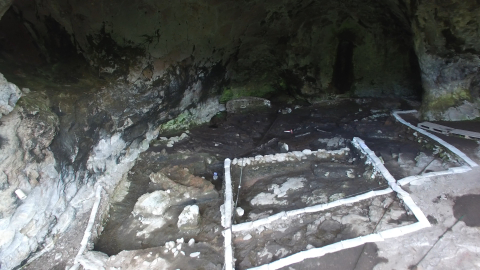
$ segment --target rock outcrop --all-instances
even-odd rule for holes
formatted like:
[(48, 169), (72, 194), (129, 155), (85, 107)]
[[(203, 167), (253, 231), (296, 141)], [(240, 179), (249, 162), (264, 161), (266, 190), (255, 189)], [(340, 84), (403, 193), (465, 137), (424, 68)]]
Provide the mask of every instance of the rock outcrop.
[(14, 84), (7, 81), (1, 73), (0, 75), (0, 117), (1, 119), (2, 115), (6, 115), (10, 113), (14, 108), (18, 100), (21, 96), (22, 94), (19, 88)]
[[(108, 199), (113, 189), (134, 164), (138, 155), (149, 147), (149, 142), (158, 136), (159, 125), (175, 115), (193, 101), (189, 100), (185, 105), (171, 104), (159, 95), (160, 90), (156, 88), (134, 87), (118, 85), (98, 91), (92, 98), (91, 93), (80, 93), (67, 90), (59, 95), (50, 90), (25, 93), (10, 113), (3, 116), (0, 128), (1, 147), (0, 158), (0, 197), (2, 201), (0, 208), (0, 261), (3, 268), (10, 269), (21, 264), (26, 259), (42, 251), (55, 245), (55, 241), (67, 230), (81, 225), (79, 218), (88, 213), (92, 209), (95, 186), (102, 185), (106, 191), (104, 208), (108, 203)], [(183, 90), (173, 87), (163, 93), (171, 98), (176, 97), (181, 102), (184, 94), (188, 96)], [(196, 121), (207, 121), (211, 114), (199, 114)], [(18, 188), (28, 196), (23, 200), (19, 199), (15, 193)], [(196, 103), (197, 107), (200, 111), (204, 104), (212, 105), (208, 103)], [(10, 89), (19, 89), (9, 84)], [(124, 94), (116, 95), (120, 91)], [(106, 210), (101, 208), (100, 213)]]
[(477, 1), (461, 1), (450, 0), (438, 2), (424, 1), (418, 5), (411, 1), (412, 9), (415, 20), (411, 21), (414, 34), (415, 48), (422, 72), (422, 85), (424, 89), (423, 102), (423, 115), (426, 119), (435, 120), (465, 120), (480, 117), (479, 107), (480, 77), (480, 45), (478, 32), (480, 28), (480, 7)]
[[(13, 13), (9, 20), (16, 21), (37, 48), (31, 47), (30, 58), (13, 52), (12, 56), (29, 60), (40, 55), (44, 62), (53, 62), (71, 54), (81, 53), (100, 76), (119, 78), (137, 85), (179, 87), (172, 82), (193, 74), (210, 78), (203, 82), (204, 91), (199, 90), (198, 81), (180, 85), (193, 91), (193, 104), (205, 95), (221, 94), (223, 102), (243, 96), (270, 97), (280, 92), (307, 99), (311, 102), (344, 94), (359, 96), (421, 96), (423, 87), (423, 116), (428, 119), (458, 120), (478, 117), (479, 65), (478, 29), (480, 24), (478, 3), (472, 0), (466, 1), (419, 2), (410, 0), (377, 2), (368, 0), (323, 2), (313, 1), (208, 1), (203, 4), (145, 0), (119, 4), (110, 0), (98, 1), (89, 5), (77, 0), (51, 0), (46, 2), (32, 1), (17, 1), (7, 13)], [(2, 45), (8, 49), (15, 45), (10, 41)], [(3, 1), (3, 6), (8, 7), (10, 1)]]

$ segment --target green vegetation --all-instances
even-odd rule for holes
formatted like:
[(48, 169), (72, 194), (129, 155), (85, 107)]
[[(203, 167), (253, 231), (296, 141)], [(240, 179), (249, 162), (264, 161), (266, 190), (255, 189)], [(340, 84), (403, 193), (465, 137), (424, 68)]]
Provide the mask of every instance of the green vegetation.
[(433, 112), (444, 111), (449, 108), (452, 107), (460, 105), (463, 101), (470, 101), (471, 97), (470, 93), (468, 89), (457, 89), (457, 90), (450, 94), (438, 97), (431, 97), (427, 100), (430, 100), (427, 103), (426, 109)]
[(220, 98), (220, 103), (225, 103), (233, 99), (250, 96), (251, 97), (257, 97), (266, 98), (275, 91), (274, 87), (268, 84), (261, 85), (249, 85), (237, 87), (232, 87), (224, 89)]
[(187, 129), (194, 124), (195, 124), (194, 117), (189, 111), (184, 111), (179, 115), (175, 118), (161, 125), (160, 129), (160, 133), (171, 132), (175, 132)]

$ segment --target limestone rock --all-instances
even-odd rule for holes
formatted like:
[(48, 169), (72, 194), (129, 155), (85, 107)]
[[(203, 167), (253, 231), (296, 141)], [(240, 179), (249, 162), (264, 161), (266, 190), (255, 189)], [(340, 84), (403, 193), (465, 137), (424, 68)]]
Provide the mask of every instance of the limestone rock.
[(236, 210), (237, 215), (241, 217), (243, 216), (245, 211), (244, 210), (243, 208), (239, 207), (237, 207)]
[(140, 197), (135, 205), (132, 213), (135, 215), (150, 216), (152, 215), (159, 216), (165, 213), (165, 212), (170, 206), (170, 200), (171, 202), (170, 196), (167, 192), (159, 190), (154, 192), (145, 194)]
[(14, 0), (0, 0), (0, 19), (6, 11), (10, 8), (10, 6), (13, 1)]
[(229, 113), (237, 113), (241, 112), (271, 107), (270, 106), (270, 101), (266, 99), (254, 97), (244, 97), (232, 100), (231, 100), (227, 102), (226, 108)]
[(188, 169), (177, 166), (174, 166), (163, 169), (158, 172), (150, 174), (150, 180), (154, 183), (158, 185), (161, 189), (169, 191), (172, 194), (179, 194), (176, 196), (170, 196), (171, 200), (171, 203), (176, 205), (195, 199), (210, 199), (217, 198), (219, 195), (212, 183), (201, 177), (195, 176), (188, 171)]
[(102, 270), (106, 269), (105, 267), (105, 263), (106, 263), (108, 259), (108, 255), (101, 252), (93, 251), (88, 251), (79, 258), (79, 262), (85, 270)]
[(322, 144), (326, 150), (336, 150), (345, 147), (346, 145), (347, 140), (341, 137), (334, 137), (332, 138), (328, 138), (318, 139), (318, 142)]
[(414, 35), (415, 48), (419, 61), (422, 73), (422, 84), (424, 91), (422, 106), (422, 115), (425, 120), (463, 120), (478, 117), (478, 102), (480, 87), (480, 78), (478, 71), (480, 64), (479, 52), (480, 46), (478, 40), (479, 18), (480, 8), (476, 2), (450, 0), (443, 2), (423, 2), (413, 11), (418, 19), (412, 21), (412, 28)]
[(197, 205), (192, 205), (190, 206), (186, 206), (183, 210), (181, 214), (179, 216), (177, 224), (178, 228), (182, 230), (193, 229), (198, 227), (200, 217), (199, 208)]
[[(2, 115), (6, 115), (10, 113), (14, 108), (22, 93), (18, 87), (14, 84), (9, 82), (4, 78), (3, 74), (0, 73), (0, 117), (1, 119)], [(1, 3), (0, 1), (0, 7), (2, 3), (3, 4), (4, 1), (2, 1)]]
[(198, 257), (200, 256), (200, 252), (194, 252), (189, 255), (189, 256), (193, 258)]

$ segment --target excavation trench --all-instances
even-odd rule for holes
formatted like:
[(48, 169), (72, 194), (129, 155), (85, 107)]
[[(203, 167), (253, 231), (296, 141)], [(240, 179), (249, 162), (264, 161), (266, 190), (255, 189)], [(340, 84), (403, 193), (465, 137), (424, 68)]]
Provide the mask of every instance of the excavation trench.
[[(397, 104), (398, 108), (409, 108), (405, 104), (395, 101), (382, 102), (363, 100), (341, 100), (326, 104), (298, 108), (284, 115), (281, 106), (273, 105), (272, 110), (234, 114), (225, 114), (214, 117), (210, 123), (190, 129), (182, 139), (171, 145), (168, 140), (160, 139), (152, 142), (149, 149), (141, 155), (132, 169), (116, 189), (114, 199), (104, 223), (104, 230), (96, 242), (94, 249), (111, 255), (122, 254), (126, 250), (133, 252), (149, 249), (161, 250), (159, 256), (174, 265), (183, 265), (179, 251), (184, 251), (188, 241), (194, 241), (194, 245), (187, 249), (193, 253), (197, 246), (204, 256), (214, 258), (223, 258), (223, 242), (220, 207), (223, 203), (223, 159), (262, 155), (273, 155), (284, 152), (287, 144), (289, 152), (307, 149), (329, 151), (347, 148), (346, 154), (327, 160), (313, 157), (299, 160), (246, 166), (242, 169), (237, 165), (233, 165), (231, 171), (235, 190), (238, 188), (240, 173), (243, 177), (237, 205), (245, 210), (243, 216), (236, 215), (235, 223), (257, 220), (279, 212), (297, 209), (350, 197), (373, 190), (387, 189), (387, 182), (379, 175), (372, 179), (372, 167), (366, 163), (366, 157), (360, 153), (349, 143), (354, 136), (364, 138), (371, 149), (383, 158), (386, 167), (398, 178), (416, 174), (422, 171), (443, 170), (458, 163), (450, 160), (443, 161), (429, 146), (427, 142), (420, 140), (402, 125), (395, 122), (385, 104)], [(305, 216), (278, 232), (278, 224), (263, 232), (255, 231), (255, 242), (244, 241), (244, 233), (235, 235), (235, 248), (239, 250), (237, 266), (242, 269), (272, 261), (304, 249), (309, 245), (316, 247), (370, 233), (377, 221), (369, 218), (373, 200), (349, 206), (341, 206), (330, 211)], [(415, 222), (414, 218), (407, 214), (392, 194), (383, 196), (381, 201), (390, 200), (398, 211), (396, 217), (383, 219), (385, 226), (401, 226)], [(273, 243), (283, 234), (293, 235), (305, 233), (306, 228), (310, 226), (324, 227), (336, 223), (334, 233), (322, 228), (314, 232), (316, 239), (303, 235), (291, 243)], [(194, 226), (179, 228), (179, 221), (186, 207), (198, 206), (198, 218)], [(151, 206), (138, 211), (141, 198), (157, 193), (168, 197), (168, 203), (157, 201)], [(354, 230), (349, 220), (349, 211), (356, 211), (358, 219)], [(180, 239), (185, 247), (170, 247)], [(261, 199), (268, 197), (279, 203), (266, 203)], [(205, 267), (206, 261), (198, 260), (196, 266)], [(161, 214), (148, 212), (159, 208), (164, 209)], [(440, 163), (425, 164), (437, 158)], [(337, 218), (323, 220), (326, 215)], [(265, 251), (266, 256), (253, 255)], [(212, 175), (216, 172), (219, 178), (214, 180)], [(384, 211), (394, 211), (386, 205)], [(274, 252), (268, 250), (275, 247), (280, 248)], [(213, 263), (220, 270), (220, 264)]]

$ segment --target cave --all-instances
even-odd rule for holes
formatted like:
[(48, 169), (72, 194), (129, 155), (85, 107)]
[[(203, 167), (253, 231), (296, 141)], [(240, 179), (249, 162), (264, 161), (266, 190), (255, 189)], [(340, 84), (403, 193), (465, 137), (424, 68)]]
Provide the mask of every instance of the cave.
[(332, 80), (335, 86), (340, 94), (344, 94), (350, 91), (351, 89), (354, 77), (353, 70), (353, 54), (354, 46), (352, 42), (348, 41), (340, 41), (338, 45), (337, 53), (335, 63), (333, 76)]
[[(303, 0), (263, 1), (244, 0), (172, 1), (137, 1), (0, 0), (0, 218), (0, 269), (154, 269), (223, 269), (224, 265), (224, 226), (220, 219), (226, 185), (224, 160), (270, 159), (276, 155), (325, 150), (353, 149), (354, 138), (362, 137), (396, 179), (450, 170), (468, 165), (430, 139), (423, 139), (393, 116), (395, 111), (409, 111), (403, 119), (414, 126), (425, 121), (450, 127), (431, 130), (475, 160), (479, 160), (480, 150), (475, 140), (480, 116), (480, 25), (478, 1), (373, 1), (369, 0), (341, 1)], [(232, 166), (234, 191), (246, 214), (232, 222), (252, 222), (266, 215), (323, 203), (388, 186), (384, 177), (369, 183), (372, 173), (364, 154), (349, 150), (345, 159), (294, 161), (273, 168), (247, 167), (245, 173), (255, 175), (248, 181), (263, 183), (248, 193), (240, 189), (243, 167)], [(247, 234), (232, 238), (238, 256), (233, 268), (246, 269), (274, 262), (304, 249), (317, 248), (364, 234), (351, 231), (350, 212), (372, 212), (372, 204), (390, 202), (398, 213), (398, 217), (389, 212), (390, 224), (414, 224), (414, 220), (396, 196), (382, 195), (381, 199), (326, 213), (342, 215), (343, 223), (334, 219), (316, 224), (322, 214), (308, 216), (308, 221), (290, 233), (301, 238), (267, 240), (268, 230), (254, 234), (260, 246), (244, 244)], [(388, 269), (397, 261), (379, 256), (399, 256), (384, 246), (370, 243), (362, 248), (328, 255), (318, 261), (306, 260), (297, 269), (346, 269), (348, 263), (371, 269)], [(257, 208), (249, 202), (256, 196), (278, 196), (264, 191), (286, 189), (294, 174), (303, 175), (310, 186), (286, 207)], [(319, 227), (317, 241), (306, 241), (307, 224)], [(373, 259), (368, 262), (360, 258), (363, 252)], [(453, 134), (447, 135), (452, 129), (467, 130)], [(351, 262), (339, 260), (343, 256), (351, 258)], [(182, 220), (193, 215), (199, 220)], [(304, 193), (313, 193), (302, 201)]]

